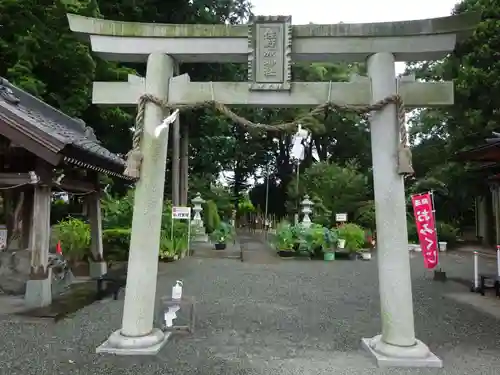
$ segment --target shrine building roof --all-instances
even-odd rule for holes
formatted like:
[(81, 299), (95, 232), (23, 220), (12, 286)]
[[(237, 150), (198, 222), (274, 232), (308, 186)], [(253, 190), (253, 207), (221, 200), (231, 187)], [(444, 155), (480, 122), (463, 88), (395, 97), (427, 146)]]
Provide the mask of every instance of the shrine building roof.
[(500, 133), (493, 132), (491, 139), (490, 137), (485, 140), (485, 144), (474, 148), (457, 153), (457, 158), (463, 161), (480, 162), (490, 164), (496, 164), (500, 163)]
[(7, 138), (12, 142), (20, 145), (28, 151), (55, 166), (65, 163), (126, 179), (130, 179), (122, 174), (125, 167), (125, 162), (122, 158), (106, 149), (96, 137), (92, 128), (86, 125), (84, 121), (69, 116), (13, 85), (4, 78), (0, 77), (0, 134)]

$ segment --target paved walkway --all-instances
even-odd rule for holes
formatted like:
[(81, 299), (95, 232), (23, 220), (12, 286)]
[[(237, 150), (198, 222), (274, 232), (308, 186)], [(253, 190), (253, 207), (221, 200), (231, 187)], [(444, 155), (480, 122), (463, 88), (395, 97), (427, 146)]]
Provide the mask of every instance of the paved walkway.
[(221, 258), (230, 259), (241, 260), (242, 256), (242, 250), (238, 239), (233, 240), (235, 241), (231, 241), (226, 245), (226, 249), (222, 250), (216, 250), (214, 246), (211, 242), (196, 242), (191, 244), (191, 248), (193, 251), (193, 256), (196, 258), (214, 258), (223, 259)]
[(241, 245), (243, 261), (248, 263), (257, 264), (275, 264), (280, 262), (280, 260), (273, 249), (268, 244), (265, 233), (255, 233), (253, 234), (246, 230), (242, 230), (237, 234)]
[[(114, 330), (120, 328), (123, 302), (109, 300), (91, 305), (58, 324), (22, 324), (0, 320), (1, 337), (0, 344), (0, 373), (12, 375), (79, 375), (162, 375), (166, 374), (185, 375), (333, 375), (409, 374), (488, 375), (497, 374), (500, 367), (500, 323), (480, 307), (482, 299), (471, 304), (469, 297), (477, 298), (462, 285), (455, 283), (435, 283), (422, 265), (421, 254), (414, 254), (411, 260), (417, 335), (444, 361), (445, 369), (377, 369), (370, 357), (360, 348), (360, 339), (378, 334), (380, 330), (377, 262), (349, 261), (282, 261), (272, 264), (256, 264), (225, 259), (205, 259), (189, 258), (170, 264), (162, 264), (157, 289), (158, 298), (168, 293), (175, 280), (184, 279), (185, 294), (195, 296), (198, 302), (197, 329), (194, 335), (174, 338), (156, 357), (124, 357), (95, 354), (95, 349)], [(448, 254), (443, 256), (441, 263), (450, 276), (469, 277), (472, 267), (471, 259), (464, 255)], [(258, 241), (243, 237), (246, 246), (258, 248)], [(500, 302), (490, 299), (489, 304), (494, 303), (500, 310)], [(494, 267), (494, 263), (485, 263), (484, 268)]]

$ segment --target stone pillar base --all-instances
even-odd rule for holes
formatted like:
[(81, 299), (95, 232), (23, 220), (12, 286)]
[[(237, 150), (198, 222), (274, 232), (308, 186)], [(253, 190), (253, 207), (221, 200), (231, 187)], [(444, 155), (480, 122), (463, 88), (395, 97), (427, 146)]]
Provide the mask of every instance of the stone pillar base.
[(191, 229), (194, 233), (193, 242), (208, 242), (208, 237), (206, 234), (205, 228), (204, 227), (203, 222), (198, 221), (194, 219), (191, 223)]
[(369, 352), (376, 360), (378, 367), (410, 367), (417, 368), (421, 367), (428, 368), (442, 368), (443, 366), (441, 359), (434, 355), (424, 343), (418, 340), (417, 340), (415, 345), (410, 347), (401, 347), (388, 344), (382, 341), (382, 336), (380, 335), (370, 338), (362, 338), (362, 347)]
[(163, 347), (167, 342), (171, 334), (170, 332), (166, 333), (163, 332), (159, 329), (153, 329), (151, 333), (145, 336), (135, 337), (131, 337), (122, 335), (120, 330), (113, 332), (108, 339), (96, 349), (96, 353), (105, 353), (119, 355), (156, 355)]
[(208, 242), (209, 240), (207, 235), (205, 234), (198, 234), (193, 238), (193, 242)]
[(26, 290), (24, 298), (25, 304), (27, 308), (36, 308), (48, 306), (52, 303), (52, 269), (48, 267), (47, 271), (48, 275), (46, 279), (38, 280), (28, 280), (26, 283)]
[(104, 261), (100, 261), (96, 262), (89, 260), (89, 276), (92, 278), (97, 278), (107, 273), (107, 263)]

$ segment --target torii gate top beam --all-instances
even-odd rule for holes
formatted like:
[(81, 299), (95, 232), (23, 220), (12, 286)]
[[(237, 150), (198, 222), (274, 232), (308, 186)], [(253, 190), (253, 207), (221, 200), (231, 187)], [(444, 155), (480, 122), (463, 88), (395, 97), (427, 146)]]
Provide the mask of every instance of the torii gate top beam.
[[(338, 61), (363, 61), (372, 54), (380, 52), (388, 52), (394, 54), (396, 61), (436, 60), (444, 57), (455, 48), (456, 41), (469, 35), (480, 21), (480, 13), (467, 13), (460, 15), (431, 19), (395, 22), (351, 24), (313, 25), (291, 26), (291, 59), (295, 61), (315, 61), (319, 62)], [(249, 51), (248, 40), (249, 27), (245, 25), (235, 25), (163, 24), (124, 22), (85, 17), (72, 14), (67, 14), (71, 31), (90, 37), (93, 51), (105, 59), (128, 62), (137, 62), (146, 61), (148, 55), (155, 52), (167, 53), (180, 62), (244, 62), (248, 60)]]

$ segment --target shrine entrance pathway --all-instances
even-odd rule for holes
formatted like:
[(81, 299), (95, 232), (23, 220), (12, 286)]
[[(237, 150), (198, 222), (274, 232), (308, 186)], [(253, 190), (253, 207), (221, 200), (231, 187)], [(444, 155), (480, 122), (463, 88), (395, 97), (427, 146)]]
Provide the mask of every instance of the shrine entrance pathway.
[[(433, 282), (422, 267), (421, 257), (418, 253), (412, 260), (416, 326), (418, 335), (444, 362), (445, 369), (378, 369), (367, 354), (360, 347), (360, 338), (374, 336), (380, 327), (376, 261), (338, 261), (332, 262), (282, 261), (271, 264), (259, 264), (228, 259), (189, 259), (160, 266), (157, 297), (167, 294), (176, 279), (183, 278), (185, 285), (185, 294), (195, 296), (198, 302), (197, 329), (193, 336), (175, 338), (155, 357), (119, 357), (95, 354), (95, 348), (106, 339), (110, 331), (120, 327), (123, 301), (106, 301), (89, 306), (56, 325), (43, 323), (36, 324), (18, 323), (0, 320), (1, 337), (0, 344), (0, 373), (15, 375), (91, 374), (122, 375), (198, 374), (203, 375), (248, 375), (261, 374), (272, 375), (347, 374), (351, 375), (390, 374), (493, 374), (500, 366), (500, 325), (498, 319), (482, 311), (481, 300), (496, 304), (500, 312), (500, 302), (471, 294), (464, 285), (453, 282), (442, 284)], [(467, 278), (471, 267), (470, 258), (462, 254), (447, 254), (442, 263), (450, 276)], [(259, 241), (248, 236), (242, 241), (255, 248)]]

